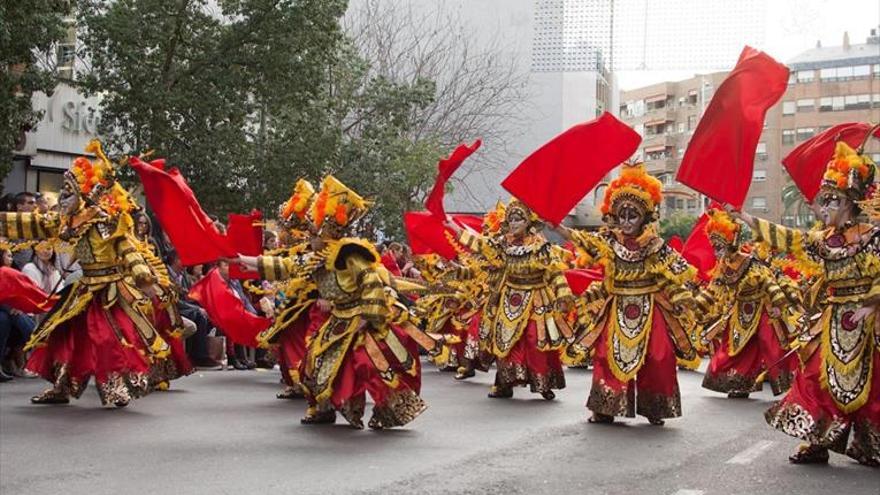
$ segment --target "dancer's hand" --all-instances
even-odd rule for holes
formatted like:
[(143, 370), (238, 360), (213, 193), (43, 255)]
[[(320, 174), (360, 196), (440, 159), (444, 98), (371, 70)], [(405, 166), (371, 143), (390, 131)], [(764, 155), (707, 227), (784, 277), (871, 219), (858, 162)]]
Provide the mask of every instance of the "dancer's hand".
[(318, 309), (324, 312), (329, 312), (332, 308), (331, 302), (325, 299), (318, 299), (316, 302)]
[(865, 306), (859, 308), (854, 312), (850, 318), (851, 322), (857, 324), (865, 320), (868, 316), (876, 311), (876, 307), (872, 306)]
[(250, 256), (239, 254), (233, 261), (237, 262), (241, 267), (249, 271), (258, 271), (258, 258), (255, 256)]
[(769, 316), (772, 318), (776, 319), (780, 318), (780, 317), (782, 313), (781, 309), (777, 307), (771, 307), (768, 312)]
[(572, 236), (571, 234), (571, 230), (560, 223), (558, 226), (554, 227), (554, 231), (556, 232), (562, 237), (567, 240), (571, 240)]

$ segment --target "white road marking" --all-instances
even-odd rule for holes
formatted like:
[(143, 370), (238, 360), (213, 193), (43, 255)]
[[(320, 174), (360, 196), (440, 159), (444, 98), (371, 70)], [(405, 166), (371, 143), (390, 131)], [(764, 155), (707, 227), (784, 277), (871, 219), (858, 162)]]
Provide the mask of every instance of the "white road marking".
[(681, 489), (677, 491), (672, 495), (703, 495), (705, 492), (701, 490)]
[(756, 443), (727, 461), (725, 462), (728, 464), (735, 464), (744, 465), (749, 464), (776, 443), (775, 441), (763, 440)]

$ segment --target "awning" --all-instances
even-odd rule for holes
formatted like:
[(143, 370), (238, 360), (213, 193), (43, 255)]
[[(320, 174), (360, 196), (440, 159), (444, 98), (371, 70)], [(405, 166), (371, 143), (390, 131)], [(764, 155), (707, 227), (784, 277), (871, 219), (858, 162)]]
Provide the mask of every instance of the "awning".
[(651, 103), (659, 101), (664, 101), (668, 98), (666, 94), (657, 94), (659, 95), (655, 95), (648, 97), (645, 98), (645, 103)]
[(644, 150), (645, 153), (650, 153), (654, 152), (663, 151), (667, 148), (672, 146), (660, 145), (655, 145), (653, 146), (645, 147)]

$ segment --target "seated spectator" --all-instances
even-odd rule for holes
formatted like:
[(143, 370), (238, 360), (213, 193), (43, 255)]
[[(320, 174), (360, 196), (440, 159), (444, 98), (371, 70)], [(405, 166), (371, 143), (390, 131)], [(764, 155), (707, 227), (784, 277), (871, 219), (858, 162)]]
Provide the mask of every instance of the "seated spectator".
[(213, 369), (218, 368), (221, 364), (210, 358), (208, 351), (207, 338), (213, 326), (208, 318), (207, 312), (196, 303), (188, 298), (188, 292), (192, 286), (178, 255), (175, 251), (170, 251), (164, 259), (172, 282), (178, 289), (178, 311), (185, 320), (190, 320), (195, 326), (195, 332), (185, 341), (189, 357), (195, 367)]
[[(0, 368), (0, 382), (10, 381), (14, 376), (27, 376), (22, 369), (24, 362), (23, 353), (19, 354), (15, 349), (21, 349), (30, 337), (36, 325), (33, 319), (20, 311), (4, 306), (0, 306), (0, 360), (3, 364)], [(12, 252), (8, 249), (0, 249), (0, 266), (12, 268)]]
[[(218, 271), (229, 287), (237, 296), (242, 302), (246, 311), (256, 315), (258, 313), (245, 292), (243, 287), (240, 281), (230, 278), (228, 261), (224, 260), (220, 260), (217, 264)], [(246, 351), (246, 347), (231, 342), (227, 340), (227, 355), (228, 363), (232, 365), (237, 370), (252, 369), (256, 368), (256, 362), (249, 360)]]

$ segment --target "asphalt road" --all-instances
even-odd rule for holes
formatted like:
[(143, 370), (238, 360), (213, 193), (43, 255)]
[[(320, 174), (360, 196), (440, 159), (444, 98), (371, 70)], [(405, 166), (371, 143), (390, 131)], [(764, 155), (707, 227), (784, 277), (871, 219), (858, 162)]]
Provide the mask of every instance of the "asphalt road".
[(155, 393), (122, 409), (102, 408), (93, 389), (67, 406), (31, 406), (27, 398), (45, 388), (41, 379), (20, 379), (0, 385), (0, 494), (217, 494), (244, 495), (254, 493), (481, 494), (653, 494), (702, 495), (719, 494), (880, 495), (880, 470), (867, 468), (833, 453), (830, 466), (793, 466), (786, 459), (798, 441), (768, 428), (761, 416), (772, 400), (768, 391), (747, 400), (732, 400), (700, 388), (701, 373), (680, 372), (684, 417), (653, 428), (641, 417), (613, 425), (587, 425), (584, 405), (590, 378), (588, 370), (568, 370), (568, 387), (549, 403), (519, 388), (513, 400), (487, 399), (486, 393), (492, 377), (484, 373), (462, 384), (426, 365), (423, 394), (430, 408), (406, 428), (379, 432), (352, 430), (340, 419), (336, 426), (303, 426), (298, 423), (305, 409), (305, 402), (277, 400), (278, 371), (204, 371), (175, 382), (171, 391)]

